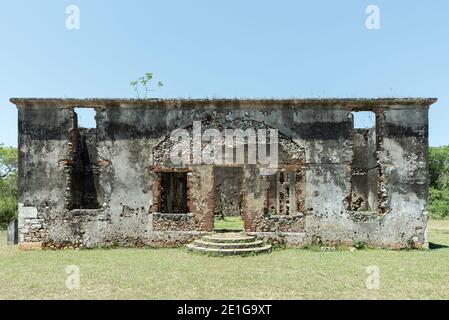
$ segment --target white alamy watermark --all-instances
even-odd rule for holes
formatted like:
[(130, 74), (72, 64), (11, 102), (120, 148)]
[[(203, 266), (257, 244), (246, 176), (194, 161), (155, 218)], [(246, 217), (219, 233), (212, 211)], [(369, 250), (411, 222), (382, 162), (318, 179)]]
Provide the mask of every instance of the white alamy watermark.
[(65, 281), (65, 285), (68, 290), (79, 290), (80, 288), (80, 268), (76, 265), (68, 265), (65, 269), (65, 273), (68, 274), (68, 275)]
[(365, 281), (366, 288), (370, 290), (378, 290), (380, 287), (380, 269), (378, 266), (372, 265), (367, 267), (366, 266), (365, 273), (369, 275), (368, 276)]
[(365, 27), (369, 30), (379, 30), (380, 28), (380, 8), (376, 5), (368, 5), (366, 8), (365, 13), (368, 15), (365, 21)]
[(176, 165), (204, 164), (209, 165), (213, 164), (218, 165), (232, 165), (255, 164), (260, 165), (264, 169), (266, 174), (278, 168), (278, 131), (275, 129), (256, 129), (252, 128), (240, 129), (225, 129), (223, 132), (217, 129), (211, 128), (202, 131), (202, 126), (200, 121), (194, 121), (192, 133), (185, 129), (177, 129), (172, 132), (169, 139), (174, 143), (170, 151), (170, 161)]
[(80, 28), (80, 11), (79, 6), (71, 4), (73, 5), (68, 5), (65, 10), (65, 12), (67, 16), (65, 21), (65, 25), (68, 30), (79, 30)]

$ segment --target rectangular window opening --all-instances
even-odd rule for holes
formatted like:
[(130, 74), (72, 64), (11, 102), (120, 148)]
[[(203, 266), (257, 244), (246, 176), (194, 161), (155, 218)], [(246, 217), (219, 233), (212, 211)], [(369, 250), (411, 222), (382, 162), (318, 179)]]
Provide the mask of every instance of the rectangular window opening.
[(377, 144), (376, 121), (376, 115), (370, 111), (363, 111), (359, 112), (353, 112), (354, 119), (353, 136), (353, 155), (351, 175), (351, 211), (377, 211), (378, 199), (379, 168), (377, 158)]
[(296, 214), (296, 173), (294, 172), (281, 171), (276, 174), (268, 176), (268, 181), (269, 185), (267, 193), (267, 210), (269, 214), (285, 215), (289, 215)]
[(374, 112), (370, 111), (356, 111), (352, 112), (353, 117), (354, 129), (366, 129), (375, 128), (376, 124), (376, 116)]
[(72, 146), (73, 162), (71, 173), (71, 179), (70, 183), (71, 191), (71, 200), (68, 206), (72, 209), (95, 209), (99, 208), (98, 193), (97, 194), (98, 177), (96, 168), (97, 158), (97, 133), (95, 117), (96, 111), (92, 108), (75, 108), (73, 112)]
[(95, 108), (74, 108), (74, 112), (77, 114), (78, 128), (93, 129), (97, 129), (96, 116), (97, 113)]
[(188, 213), (187, 180), (187, 172), (162, 172), (161, 175), (161, 213)]

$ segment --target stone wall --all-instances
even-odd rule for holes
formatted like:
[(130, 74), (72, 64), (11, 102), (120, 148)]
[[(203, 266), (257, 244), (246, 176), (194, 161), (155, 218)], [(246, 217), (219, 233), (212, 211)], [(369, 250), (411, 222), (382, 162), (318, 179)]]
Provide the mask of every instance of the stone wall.
[[(351, 244), (356, 241), (364, 241), (373, 246), (400, 248), (427, 246), (427, 221), (428, 175), (427, 171), (428, 107), (435, 100), (427, 99), (254, 100), (131, 100), (11, 99), (19, 108), (19, 242), (24, 243), (40, 243), (48, 247), (75, 246), (172, 246), (184, 243), (213, 230), (213, 217), (217, 202), (214, 190), (213, 166), (207, 165), (192, 165), (182, 168), (168, 165), (164, 153), (170, 132), (183, 127), (190, 131), (193, 121), (202, 121), (204, 128), (222, 129), (245, 126), (278, 130), (280, 137), (280, 169), (295, 173), (294, 192), (289, 195), (288, 210), (282, 209), (272, 213), (270, 204), (274, 197), (268, 179), (260, 174), (261, 167), (245, 164), (243, 170), (243, 215), (246, 231), (274, 241), (300, 246), (314, 242)], [(356, 185), (353, 179), (354, 171), (363, 147), (355, 141), (352, 114), (353, 110), (369, 110), (376, 113), (376, 128), (367, 135), (372, 140), (368, 147), (375, 149), (375, 166), (378, 173), (376, 186), (369, 182), (370, 198), (376, 190), (376, 202), (366, 210), (354, 210), (352, 195)], [(187, 213), (160, 213), (161, 173), (177, 171), (187, 172)], [(79, 172), (80, 157), (87, 147), (92, 163), (86, 165), (92, 180), (90, 186), (95, 192), (95, 201), (86, 201), (89, 205), (75, 205), (74, 188), (81, 183), (74, 180), (74, 172)], [(96, 108), (97, 129), (86, 132), (77, 126), (75, 107)], [(85, 149), (79, 147), (80, 139), (87, 136)]]

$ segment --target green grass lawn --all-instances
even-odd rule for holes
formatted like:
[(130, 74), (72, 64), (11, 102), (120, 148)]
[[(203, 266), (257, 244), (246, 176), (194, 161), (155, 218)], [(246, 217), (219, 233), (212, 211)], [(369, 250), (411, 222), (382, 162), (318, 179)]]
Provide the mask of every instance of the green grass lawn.
[(243, 231), (244, 229), (244, 225), (243, 220), (241, 216), (226, 216), (222, 219), (219, 219), (215, 218), (214, 221), (214, 230), (217, 231), (224, 230)]
[[(399, 251), (371, 249), (353, 252), (349, 251), (325, 252), (297, 249), (277, 250), (270, 254), (258, 256), (218, 258), (188, 254), (184, 248), (170, 249), (115, 249), (44, 251), (22, 252), (15, 246), (5, 246), (5, 232), (1, 232), (0, 257), (0, 298), (5, 299), (172, 299), (366, 299), (449, 299), (449, 247), (449, 220), (431, 222), (431, 240), (435, 249), (422, 251)], [(72, 291), (65, 288), (66, 265), (79, 265), (81, 278), (80, 289)], [(380, 290), (368, 290), (365, 285), (367, 275), (366, 266), (374, 265), (380, 267)]]

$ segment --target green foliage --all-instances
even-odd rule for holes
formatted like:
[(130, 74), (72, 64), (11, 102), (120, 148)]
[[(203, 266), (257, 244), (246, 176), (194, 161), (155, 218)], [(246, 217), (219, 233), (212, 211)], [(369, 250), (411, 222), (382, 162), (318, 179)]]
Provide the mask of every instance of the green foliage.
[(11, 220), (13, 218), (17, 216), (17, 176), (18, 158), (17, 149), (4, 147), (4, 145), (0, 143), (0, 229), (4, 229)]
[(230, 230), (243, 231), (244, 229), (244, 225), (243, 220), (241, 216), (226, 216), (221, 219), (215, 217), (214, 224), (214, 228), (216, 231), (219, 230)]
[(11, 174), (15, 173), (17, 171), (18, 163), (18, 158), (17, 149), (9, 147), (5, 147), (4, 145), (0, 143), (0, 179), (2, 179), (6, 178)]
[[(145, 76), (140, 77), (136, 80), (130, 81), (130, 85), (135, 92), (137, 98), (140, 98), (139, 84), (144, 90), (144, 98), (145, 100), (148, 96), (149, 91), (153, 91), (149, 89), (150, 83), (153, 78), (153, 73), (148, 72), (143, 75)], [(162, 81), (158, 81), (155, 86), (162, 87), (163, 85)]]
[(449, 217), (449, 146), (442, 147), (432, 147), (429, 151), (429, 165), (430, 187), (430, 196), (429, 212), (431, 217), (436, 218), (444, 218)]
[(368, 244), (364, 241), (356, 241), (353, 245), (353, 247), (357, 249), (358, 250), (366, 249), (368, 246)]
[(4, 179), (0, 179), (0, 229), (5, 229), (7, 225), (13, 218), (17, 217), (17, 180), (15, 172), (8, 177)]
[(432, 188), (441, 189), (439, 190), (449, 188), (449, 146), (442, 147), (431, 147), (429, 151), (429, 165), (430, 185)]
[(430, 189), (430, 194), (429, 213), (432, 218), (444, 218), (449, 217), (449, 189), (444, 189), (440, 190), (433, 188)]

